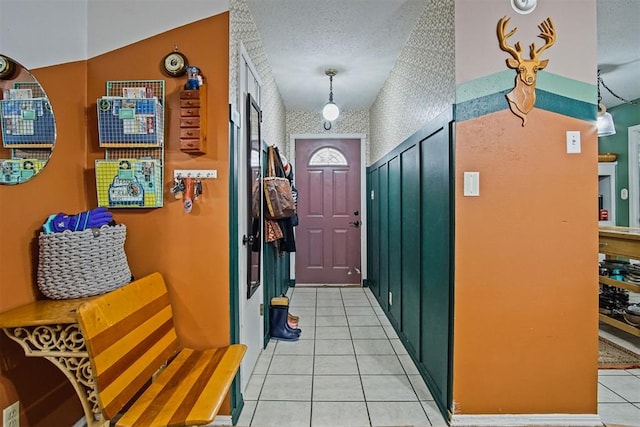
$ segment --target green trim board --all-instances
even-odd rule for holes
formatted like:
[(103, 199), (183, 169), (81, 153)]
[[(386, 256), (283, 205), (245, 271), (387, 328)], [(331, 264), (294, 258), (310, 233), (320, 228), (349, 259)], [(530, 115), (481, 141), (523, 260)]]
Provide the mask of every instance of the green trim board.
[(390, 160), (417, 143), (424, 139), (429, 137), (433, 134), (438, 132), (448, 123), (454, 120), (454, 106), (450, 106), (424, 126), (375, 162), (367, 167), (367, 174), (376, 169), (387, 164)]
[[(516, 74), (514, 70), (505, 70), (503, 71), (458, 84), (456, 87), (456, 103), (461, 103), (478, 98), (504, 91), (509, 92), (514, 86)], [(596, 84), (587, 83), (545, 71), (541, 71), (537, 76), (536, 88), (562, 96), (584, 102), (591, 103), (597, 99), (597, 88)]]
[[(536, 92), (536, 108), (542, 109), (586, 121), (595, 121), (597, 113), (597, 106), (594, 102), (597, 98), (597, 85), (582, 82), (547, 72), (540, 72), (537, 77)], [(457, 85), (456, 90), (455, 121), (467, 120), (509, 108), (509, 104), (504, 96), (514, 88), (515, 73), (512, 69), (493, 74)]]
[[(580, 101), (537, 89), (536, 92), (536, 101), (535, 108), (537, 108), (586, 121), (595, 121), (597, 113), (597, 105)], [(511, 89), (463, 102), (455, 105), (455, 121), (458, 122), (476, 118), (485, 115), (504, 110), (509, 109), (509, 105), (505, 96)]]
[[(229, 301), (230, 323), (230, 344), (240, 343), (239, 290), (238, 265), (239, 256), (237, 245), (234, 243), (238, 242), (238, 222), (232, 219), (238, 218), (238, 180), (237, 176), (238, 160), (237, 127), (231, 118), (231, 105), (230, 108), (229, 137), (229, 245)], [(231, 386), (230, 397), (232, 423), (236, 424), (242, 410), (244, 403), (241, 391), (240, 372), (239, 369)]]
[[(449, 258), (451, 261), (449, 264), (449, 279), (452, 285), (450, 286), (449, 293), (450, 308), (451, 312), (448, 325), (449, 331), (449, 358), (448, 362), (450, 367), (448, 374), (447, 380), (450, 387), (447, 398), (447, 404), (446, 408), (442, 406), (440, 408), (444, 414), (447, 408), (453, 408), (453, 366), (454, 344), (454, 312), (453, 314), (455, 299), (455, 248), (456, 234), (455, 219), (456, 209), (455, 184), (451, 184), (449, 191), (450, 203), (450, 212), (449, 219), (450, 223), (449, 236), (450, 241), (449, 252)], [(451, 180), (455, 183), (455, 164), (456, 142), (456, 122), (453, 120), (449, 122), (450, 126), (449, 130), (450, 136), (450, 158)]]
[(456, 85), (456, 103), (458, 104), (487, 96), (499, 92), (510, 91), (514, 84), (514, 70), (506, 70), (494, 74), (465, 82)]

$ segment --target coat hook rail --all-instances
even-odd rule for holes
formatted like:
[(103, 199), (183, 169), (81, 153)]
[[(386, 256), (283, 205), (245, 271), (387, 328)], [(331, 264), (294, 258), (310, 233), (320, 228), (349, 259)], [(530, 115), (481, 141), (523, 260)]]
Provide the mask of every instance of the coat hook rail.
[(173, 175), (174, 179), (186, 178), (203, 179), (213, 179), (217, 178), (217, 170), (175, 170)]

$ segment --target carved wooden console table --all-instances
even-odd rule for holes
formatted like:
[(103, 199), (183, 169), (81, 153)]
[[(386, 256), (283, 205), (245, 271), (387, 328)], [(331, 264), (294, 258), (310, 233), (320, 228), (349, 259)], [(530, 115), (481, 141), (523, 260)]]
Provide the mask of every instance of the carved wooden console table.
[(39, 300), (0, 314), (0, 326), (10, 338), (20, 344), (28, 357), (43, 357), (50, 361), (63, 372), (73, 386), (82, 404), (88, 427), (101, 427), (109, 424), (103, 420), (94, 388), (92, 373), (88, 355), (85, 346), (85, 342), (76, 319), (77, 308), (82, 304), (94, 298), (90, 298), (67, 300)]

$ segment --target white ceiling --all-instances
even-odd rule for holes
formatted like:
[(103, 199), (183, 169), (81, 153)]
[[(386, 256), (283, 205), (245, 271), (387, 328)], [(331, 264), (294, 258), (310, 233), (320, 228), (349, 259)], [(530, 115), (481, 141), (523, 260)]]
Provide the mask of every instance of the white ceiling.
[[(338, 72), (333, 84), (335, 101), (345, 110), (369, 109), (394, 65), (414, 26), (427, 4), (422, 0), (247, 0), (275, 78), (279, 90), (287, 110), (320, 110), (327, 101), (329, 92), (329, 78), (323, 73), (326, 68), (336, 68)], [(640, 0), (598, 0), (598, 63), (604, 83), (616, 93), (627, 99), (640, 99)], [(608, 108), (621, 103), (602, 88), (603, 101)]]
[(254, 18), (280, 93), (288, 110), (320, 110), (329, 98), (329, 78), (323, 73), (326, 68), (335, 68), (338, 72), (333, 83), (335, 101), (344, 110), (368, 110), (388, 76), (425, 6), (425, 0), (246, 0)]
[[(640, 0), (597, 0), (598, 48), (598, 64), (603, 82), (616, 94), (628, 100), (640, 99)], [(605, 89), (601, 87), (602, 102), (609, 108), (623, 102), (615, 98)]]

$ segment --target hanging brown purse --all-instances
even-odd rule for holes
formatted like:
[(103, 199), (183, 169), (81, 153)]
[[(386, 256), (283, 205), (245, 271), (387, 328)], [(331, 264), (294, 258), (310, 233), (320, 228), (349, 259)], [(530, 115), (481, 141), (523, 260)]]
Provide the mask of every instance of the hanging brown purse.
[(282, 230), (279, 225), (277, 221), (271, 220), (266, 220), (264, 225), (265, 229), (265, 242), (270, 243), (268, 242), (273, 242), (283, 238), (284, 236)]
[(285, 219), (290, 217), (296, 212), (291, 186), (289, 180), (284, 177), (284, 172), (281, 161), (279, 163), (280, 171), (283, 177), (276, 176), (276, 169), (275, 148), (271, 146), (268, 149), (268, 162), (267, 175), (263, 179), (265, 202), (265, 218), (274, 220), (281, 219)]

